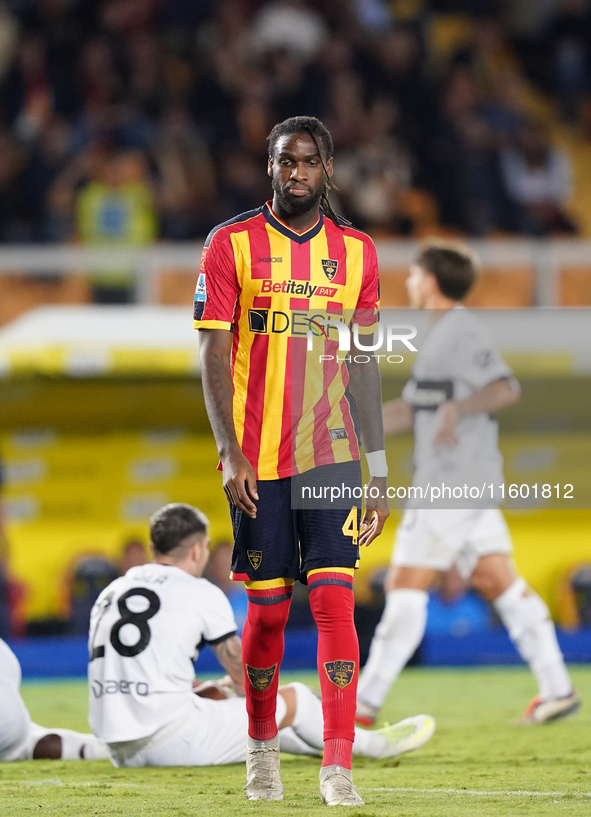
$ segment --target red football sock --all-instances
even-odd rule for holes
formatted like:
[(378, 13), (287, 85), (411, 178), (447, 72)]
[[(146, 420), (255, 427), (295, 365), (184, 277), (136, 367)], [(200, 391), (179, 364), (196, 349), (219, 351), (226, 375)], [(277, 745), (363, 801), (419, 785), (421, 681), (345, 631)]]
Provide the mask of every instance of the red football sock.
[(318, 669), (322, 694), (325, 748), (322, 766), (339, 765), (351, 770), (352, 750), (353, 746), (359, 659), (358, 639), (354, 623), (354, 602), (352, 576), (335, 568), (328, 571), (315, 572), (308, 576), (311, 609), (318, 628)]
[[(249, 736), (257, 741), (269, 740), (277, 735), (278, 730), (275, 716), (280, 664), (283, 656), (284, 646), (284, 629), (287, 621), (293, 589), (293, 580), (282, 580), (281, 585), (273, 588), (255, 589), (247, 585), (248, 607), (247, 616), (242, 637), (242, 651), (245, 680), (246, 705), (249, 718)], [(283, 581), (291, 581), (288, 586)]]

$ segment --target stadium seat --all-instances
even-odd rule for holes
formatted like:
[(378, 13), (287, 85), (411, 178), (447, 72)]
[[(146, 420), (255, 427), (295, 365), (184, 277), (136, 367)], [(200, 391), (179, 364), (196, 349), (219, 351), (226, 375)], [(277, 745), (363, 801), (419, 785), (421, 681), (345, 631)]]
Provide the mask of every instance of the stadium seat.
[(474, 288), (466, 300), (466, 305), (470, 307), (485, 308), (525, 308), (533, 306), (535, 301), (535, 273), (529, 266), (508, 266), (496, 268), (490, 267), (484, 269)]
[(413, 235), (420, 236), (431, 234), (438, 231), (439, 219), (439, 213), (436, 200), (431, 194), (423, 190), (411, 188), (400, 192), (398, 196), (398, 205), (400, 213), (411, 221), (413, 225)]
[(34, 307), (50, 304), (85, 304), (91, 302), (91, 293), (88, 281), (82, 274), (46, 277), (11, 274), (0, 274), (0, 326), (8, 323)]
[(576, 307), (591, 306), (591, 266), (563, 266), (559, 272), (558, 299), (558, 305), (566, 307)]
[[(467, 306), (479, 308), (524, 308), (534, 305), (535, 283), (535, 275), (532, 269), (526, 266), (486, 268), (466, 301)], [(407, 267), (381, 267), (380, 272), (381, 304), (382, 308), (396, 308), (409, 306), (405, 282), (408, 274)], [(591, 294), (591, 275), (590, 277), (590, 296)]]
[(591, 563), (578, 561), (561, 574), (558, 585), (558, 620), (562, 627), (573, 629), (582, 625), (587, 626), (591, 625)]
[(157, 293), (157, 303), (164, 305), (173, 306), (188, 305), (192, 304), (195, 291), (198, 263), (197, 258), (195, 268), (165, 268), (161, 270), (158, 276)]
[(408, 307), (409, 305), (405, 282), (408, 275), (408, 269), (405, 267), (380, 267), (380, 294), (381, 308), (391, 308)]

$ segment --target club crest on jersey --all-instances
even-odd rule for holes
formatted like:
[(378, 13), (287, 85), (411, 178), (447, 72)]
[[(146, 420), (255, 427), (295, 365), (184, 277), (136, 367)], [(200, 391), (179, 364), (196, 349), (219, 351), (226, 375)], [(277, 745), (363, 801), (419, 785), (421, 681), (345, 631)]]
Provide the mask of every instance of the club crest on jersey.
[(247, 550), (247, 556), (254, 570), (256, 570), (261, 566), (262, 560), (263, 555), (261, 551), (255, 550)]
[(277, 669), (277, 664), (276, 664), (269, 668), (263, 669), (254, 668), (246, 664), (246, 669), (250, 684), (256, 690), (261, 691), (266, 690), (273, 680)]
[(333, 281), (337, 273), (338, 269), (338, 261), (329, 259), (322, 259), (321, 262), (323, 270), (325, 274), (329, 281)]
[(351, 661), (344, 661), (338, 660), (333, 662), (327, 662), (324, 664), (325, 670), (331, 682), (333, 683), (342, 689), (345, 687), (352, 681), (355, 669), (355, 662)]

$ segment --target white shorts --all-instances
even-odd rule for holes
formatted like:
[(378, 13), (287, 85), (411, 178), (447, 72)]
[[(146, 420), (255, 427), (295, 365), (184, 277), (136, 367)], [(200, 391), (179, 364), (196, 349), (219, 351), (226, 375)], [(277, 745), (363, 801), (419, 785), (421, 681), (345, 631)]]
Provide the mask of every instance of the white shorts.
[(444, 571), (455, 565), (464, 579), (469, 578), (482, 556), (494, 553), (511, 554), (512, 544), (508, 528), (502, 513), (497, 509), (406, 509), (397, 531), (392, 559), (392, 563), (398, 566), (419, 567)]
[[(155, 736), (143, 741), (109, 744), (110, 749), (115, 765), (129, 767), (156, 766), (200, 766), (219, 765), (245, 762), (248, 721), (245, 697), (236, 697), (219, 701), (194, 696), (194, 711), (174, 734), (163, 740)], [(278, 724), (284, 719), (287, 707), (282, 695), (277, 695), (276, 719)], [(134, 753), (133, 744), (142, 747)]]
[(21, 676), (20, 666), (16, 657), (5, 642), (0, 639), (0, 761), (5, 762), (31, 759), (35, 745), (43, 735), (47, 734), (47, 730), (32, 722), (28, 711), (19, 691)]

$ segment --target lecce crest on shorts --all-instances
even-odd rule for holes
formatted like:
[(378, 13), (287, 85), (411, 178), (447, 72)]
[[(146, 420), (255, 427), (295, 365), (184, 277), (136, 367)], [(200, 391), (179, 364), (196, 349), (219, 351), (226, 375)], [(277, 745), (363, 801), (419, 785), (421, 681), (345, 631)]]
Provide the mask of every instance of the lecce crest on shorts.
[(348, 685), (352, 681), (355, 669), (355, 661), (346, 661), (338, 660), (333, 662), (325, 662), (324, 667), (330, 681), (342, 689)]
[(263, 691), (270, 685), (275, 675), (277, 668), (277, 663), (270, 668), (260, 669), (252, 667), (246, 664), (246, 670), (251, 686), (258, 691)]
[(338, 269), (338, 261), (329, 259), (322, 259), (321, 264), (324, 272), (329, 281), (333, 281), (333, 280), (337, 273)]
[(247, 550), (247, 556), (254, 570), (256, 570), (261, 566), (263, 556), (262, 551), (254, 550)]

